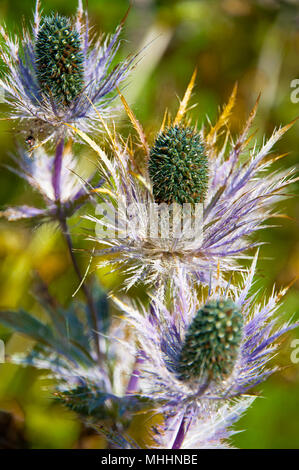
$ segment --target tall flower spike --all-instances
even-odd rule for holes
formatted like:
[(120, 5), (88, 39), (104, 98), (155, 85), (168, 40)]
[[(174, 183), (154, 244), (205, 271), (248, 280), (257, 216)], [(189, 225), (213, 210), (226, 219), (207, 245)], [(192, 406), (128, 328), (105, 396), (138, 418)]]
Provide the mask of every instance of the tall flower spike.
[(231, 299), (217, 299), (219, 300), (209, 302), (203, 307), (198, 310), (186, 334), (185, 340), (183, 344), (179, 359), (178, 370), (180, 380), (187, 381), (202, 376), (204, 372), (211, 379), (221, 380), (232, 372), (238, 352), (242, 336), (243, 318), (240, 310)]
[[(94, 255), (105, 256), (110, 255), (109, 266), (115, 261), (116, 267), (123, 266), (127, 267), (126, 280), (128, 288), (140, 281), (152, 285), (172, 279), (179, 266), (187, 270), (190, 276), (208, 285), (211, 272), (216, 272), (219, 261), (222, 273), (243, 269), (237, 261), (247, 255), (245, 251), (260, 243), (248, 237), (264, 226), (264, 222), (273, 215), (280, 215), (272, 210), (272, 205), (286, 195), (286, 187), (297, 179), (294, 175), (295, 169), (270, 172), (271, 163), (277, 159), (268, 156), (273, 146), (293, 123), (275, 131), (269, 140), (264, 142), (260, 148), (252, 144), (249, 134), (251, 125), (257, 109), (256, 104), (239, 136), (232, 143), (228, 129), (237, 90), (234, 90), (231, 98), (214, 126), (207, 130), (203, 128), (197, 133), (192, 132), (188, 146), (196, 165), (192, 170), (191, 158), (179, 163), (182, 157), (177, 135), (184, 136), (187, 131), (177, 119), (165, 129), (163, 125), (160, 134), (151, 150), (141, 126), (122, 97), (131, 120), (138, 133), (140, 144), (135, 147), (139, 160), (135, 159), (135, 151), (106, 128), (114, 158), (110, 160), (104, 152), (82, 132), (80, 136), (99, 153), (99, 170), (107, 175), (105, 185), (99, 195), (100, 201), (105, 203), (107, 211), (100, 211), (100, 217), (90, 217), (96, 224), (96, 236), (91, 238), (99, 243), (99, 248)], [(160, 229), (163, 218), (155, 204), (161, 200), (169, 211), (169, 226), (174, 230), (165, 236)], [(184, 202), (204, 199), (202, 203), (188, 203), (197, 210), (186, 217), (168, 204), (174, 201), (182, 204), (175, 204), (184, 210)], [(140, 162), (140, 148), (144, 149), (144, 161), (148, 162), (149, 174), (140, 171), (136, 161)], [(224, 140), (223, 132), (225, 128), (228, 134)], [(191, 179), (187, 182), (188, 173)], [(165, 136), (175, 136), (171, 139)]]
[(4, 91), (6, 103), (10, 105), (9, 117), (20, 121), (25, 132), (32, 134), (36, 141), (56, 140), (74, 134), (73, 127), (86, 131), (98, 130), (99, 114), (111, 116), (116, 112), (112, 102), (116, 95), (116, 88), (126, 79), (136, 58), (134, 56), (110, 69), (111, 64), (120, 45), (119, 39), (122, 30), (123, 22), (117, 28), (114, 34), (103, 41), (90, 38), (90, 29), (87, 14), (83, 9), (81, 0), (75, 20), (55, 14), (41, 18), (39, 0), (37, 0), (32, 33), (24, 29), (21, 39), (17, 36), (11, 37), (0, 25), (0, 35), (3, 41), (0, 46), (0, 56), (5, 65), (4, 78), (0, 78), (0, 86)]
[(164, 203), (170, 204), (174, 202), (181, 204), (188, 203), (201, 203), (204, 201), (207, 189), (208, 171), (208, 163), (203, 144), (200, 135), (190, 128), (181, 126), (173, 126), (160, 133), (150, 151), (150, 157), (148, 165), (149, 169), (149, 173), (153, 187), (153, 194), (155, 202), (159, 204)]
[(37, 76), (42, 92), (49, 96), (52, 95), (57, 102), (68, 105), (79, 95), (83, 88), (83, 63), (84, 59), (80, 39), (79, 33), (73, 29), (69, 19), (58, 15), (44, 18), (42, 26), (39, 30), (36, 43), (36, 60)]

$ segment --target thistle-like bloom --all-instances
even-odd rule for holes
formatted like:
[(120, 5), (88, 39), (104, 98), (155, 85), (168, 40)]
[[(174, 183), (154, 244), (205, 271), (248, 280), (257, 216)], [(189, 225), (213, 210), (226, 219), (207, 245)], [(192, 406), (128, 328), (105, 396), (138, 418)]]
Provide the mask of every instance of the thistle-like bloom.
[(77, 163), (69, 148), (64, 149), (62, 140), (57, 147), (55, 156), (48, 155), (42, 147), (35, 150), (33, 154), (29, 154), (22, 149), (19, 150), (19, 155), (13, 157), (17, 167), (7, 167), (13, 172), (28, 182), (30, 186), (42, 196), (44, 203), (44, 208), (25, 205), (10, 207), (0, 213), (0, 216), (7, 218), (10, 222), (22, 219), (32, 219), (36, 221), (45, 221), (54, 220), (58, 222), (71, 216), (84, 204), (92, 200), (92, 191), (89, 189), (76, 172)]
[(128, 321), (136, 332), (137, 346), (143, 360), (139, 368), (139, 383), (141, 395), (155, 399), (159, 410), (165, 414), (165, 432), (177, 429), (176, 442), (188, 435), (189, 428), (193, 429), (192, 436), (196, 435), (196, 426), (203, 422), (213, 420), (224, 404), (228, 406), (236, 400), (243, 400), (249, 389), (266, 379), (276, 369), (266, 366), (278, 347), (276, 341), (282, 334), (299, 325), (289, 323), (279, 326), (274, 315), (278, 307), (278, 302), (285, 291), (273, 295), (262, 305), (257, 304), (250, 293), (257, 257), (250, 270), (244, 278), (243, 285), (238, 288), (228, 285), (226, 291), (218, 285), (214, 288), (210, 286), (208, 298), (198, 300), (185, 276), (179, 273), (177, 283), (181, 287), (170, 311), (163, 300), (155, 297), (148, 312), (128, 306), (115, 298), (115, 301), (126, 314)]
[(72, 133), (71, 127), (64, 124), (72, 125), (82, 130), (93, 130), (99, 111), (103, 115), (112, 115), (111, 101), (115, 95), (116, 88), (126, 78), (134, 60), (130, 59), (117, 65), (111, 71), (110, 67), (119, 46), (119, 38), (122, 28), (122, 23), (116, 30), (115, 34), (104, 41), (91, 39), (87, 13), (84, 11), (80, 0), (76, 18), (70, 19), (57, 14), (46, 17), (40, 17), (40, 1), (37, 0), (32, 35), (25, 29), (21, 39), (9, 36), (1, 25), (0, 32), (4, 42), (0, 48), (0, 53), (6, 68), (4, 78), (0, 80), (0, 86), (4, 89), (6, 102), (11, 106), (10, 117), (21, 121), (27, 131), (37, 139), (44, 140), (58, 139)]
[[(99, 165), (106, 174), (106, 180), (101, 197), (106, 206), (103, 211), (99, 208), (98, 217), (92, 218), (96, 223), (96, 235), (94, 239), (102, 245), (96, 254), (103, 255), (111, 254), (110, 265), (114, 261), (127, 267), (127, 288), (140, 281), (153, 285), (167, 279), (171, 279), (179, 266), (187, 270), (192, 277), (195, 272), (199, 282), (209, 284), (210, 272), (215, 272), (220, 261), (222, 273), (241, 269), (237, 261), (245, 254), (245, 250), (259, 243), (248, 237), (264, 226), (264, 222), (275, 214), (271, 208), (285, 193), (286, 186), (295, 180), (294, 170), (268, 171), (274, 159), (267, 158), (275, 142), (289, 129), (290, 125), (275, 131), (270, 139), (259, 148), (255, 145), (248, 147), (251, 139), (248, 135), (257, 107), (253, 109), (240, 135), (233, 142), (227, 129), (235, 98), (236, 89), (214, 127), (198, 131), (183, 123), (182, 119), (187, 106), (187, 99), (183, 99), (176, 118), (165, 127), (164, 123), (151, 148), (140, 125), (122, 97), (129, 115), (140, 138), (140, 143), (135, 150), (110, 134), (114, 159), (111, 163), (102, 150), (96, 147), (86, 135), (80, 134), (100, 155)], [(140, 170), (141, 148), (144, 154), (144, 162), (149, 171)], [(186, 92), (187, 98), (191, 92), (194, 77)], [(224, 139), (224, 128), (228, 134)]]

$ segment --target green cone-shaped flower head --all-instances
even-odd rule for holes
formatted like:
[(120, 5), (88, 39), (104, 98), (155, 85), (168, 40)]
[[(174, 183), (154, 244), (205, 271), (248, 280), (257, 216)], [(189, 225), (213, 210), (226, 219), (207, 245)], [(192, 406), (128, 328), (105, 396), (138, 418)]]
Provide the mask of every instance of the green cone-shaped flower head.
[(150, 156), (148, 165), (149, 173), (153, 187), (153, 193), (155, 202), (159, 204), (164, 203), (169, 204), (176, 203), (180, 204), (189, 203), (201, 203), (204, 201), (207, 189), (208, 177), (208, 162), (203, 143), (199, 134), (189, 127), (174, 126), (168, 128), (159, 134), (150, 152)]
[(243, 319), (240, 309), (235, 304), (232, 300), (229, 299), (221, 300), (211, 301), (198, 311), (191, 324), (187, 332), (180, 356), (178, 370), (180, 380), (185, 381), (202, 377), (206, 377), (210, 380), (220, 381), (231, 373), (237, 356), (242, 335)]
[(36, 65), (37, 71), (37, 76), (41, 89), (46, 95), (54, 97), (57, 102), (68, 106), (76, 96), (82, 91), (83, 85), (83, 54), (81, 50), (81, 45), (78, 32), (74, 30), (68, 18), (57, 15), (53, 16), (45, 17), (42, 25), (39, 31), (36, 43), (36, 53), (37, 61)]

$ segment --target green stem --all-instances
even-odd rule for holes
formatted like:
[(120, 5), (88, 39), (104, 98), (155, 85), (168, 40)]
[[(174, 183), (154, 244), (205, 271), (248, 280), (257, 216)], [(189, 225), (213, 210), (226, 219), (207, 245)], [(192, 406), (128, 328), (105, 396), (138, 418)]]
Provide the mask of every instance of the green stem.
[(90, 310), (92, 320), (94, 329), (93, 330), (93, 334), (94, 340), (98, 361), (100, 364), (101, 360), (101, 355), (99, 343), (99, 338), (97, 332), (99, 331), (98, 326), (98, 322), (96, 309), (93, 298), (90, 292), (88, 287), (84, 281), (76, 258), (74, 254), (72, 241), (68, 227), (67, 222), (65, 218), (61, 218), (60, 222), (62, 230), (68, 249), (74, 269), (76, 273), (80, 283), (81, 288), (86, 298), (89, 310)]

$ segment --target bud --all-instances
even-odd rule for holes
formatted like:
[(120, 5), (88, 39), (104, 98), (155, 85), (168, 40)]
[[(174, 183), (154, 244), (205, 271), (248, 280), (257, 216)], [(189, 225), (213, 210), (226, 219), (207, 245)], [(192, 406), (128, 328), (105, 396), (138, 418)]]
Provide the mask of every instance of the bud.
[(228, 299), (211, 301), (198, 311), (191, 324), (186, 334), (185, 340), (180, 354), (178, 370), (180, 380), (185, 381), (198, 378), (206, 377), (210, 380), (220, 381), (232, 372), (237, 356), (242, 335), (243, 321), (242, 313), (232, 300)]
[(53, 96), (56, 101), (65, 105), (69, 105), (76, 96), (82, 91), (83, 85), (83, 54), (81, 50), (80, 38), (78, 32), (74, 31), (68, 18), (57, 15), (49, 17), (46, 17), (39, 31), (36, 44), (36, 57), (37, 77), (41, 88), (44, 93), (49, 96)]
[(208, 162), (204, 147), (200, 135), (192, 129), (188, 127), (173, 126), (159, 134), (150, 152), (150, 156), (148, 165), (149, 173), (153, 186), (153, 193), (155, 202), (159, 204), (162, 203), (171, 204), (175, 202), (179, 204), (190, 203), (201, 203), (204, 201), (207, 189), (208, 179)]

